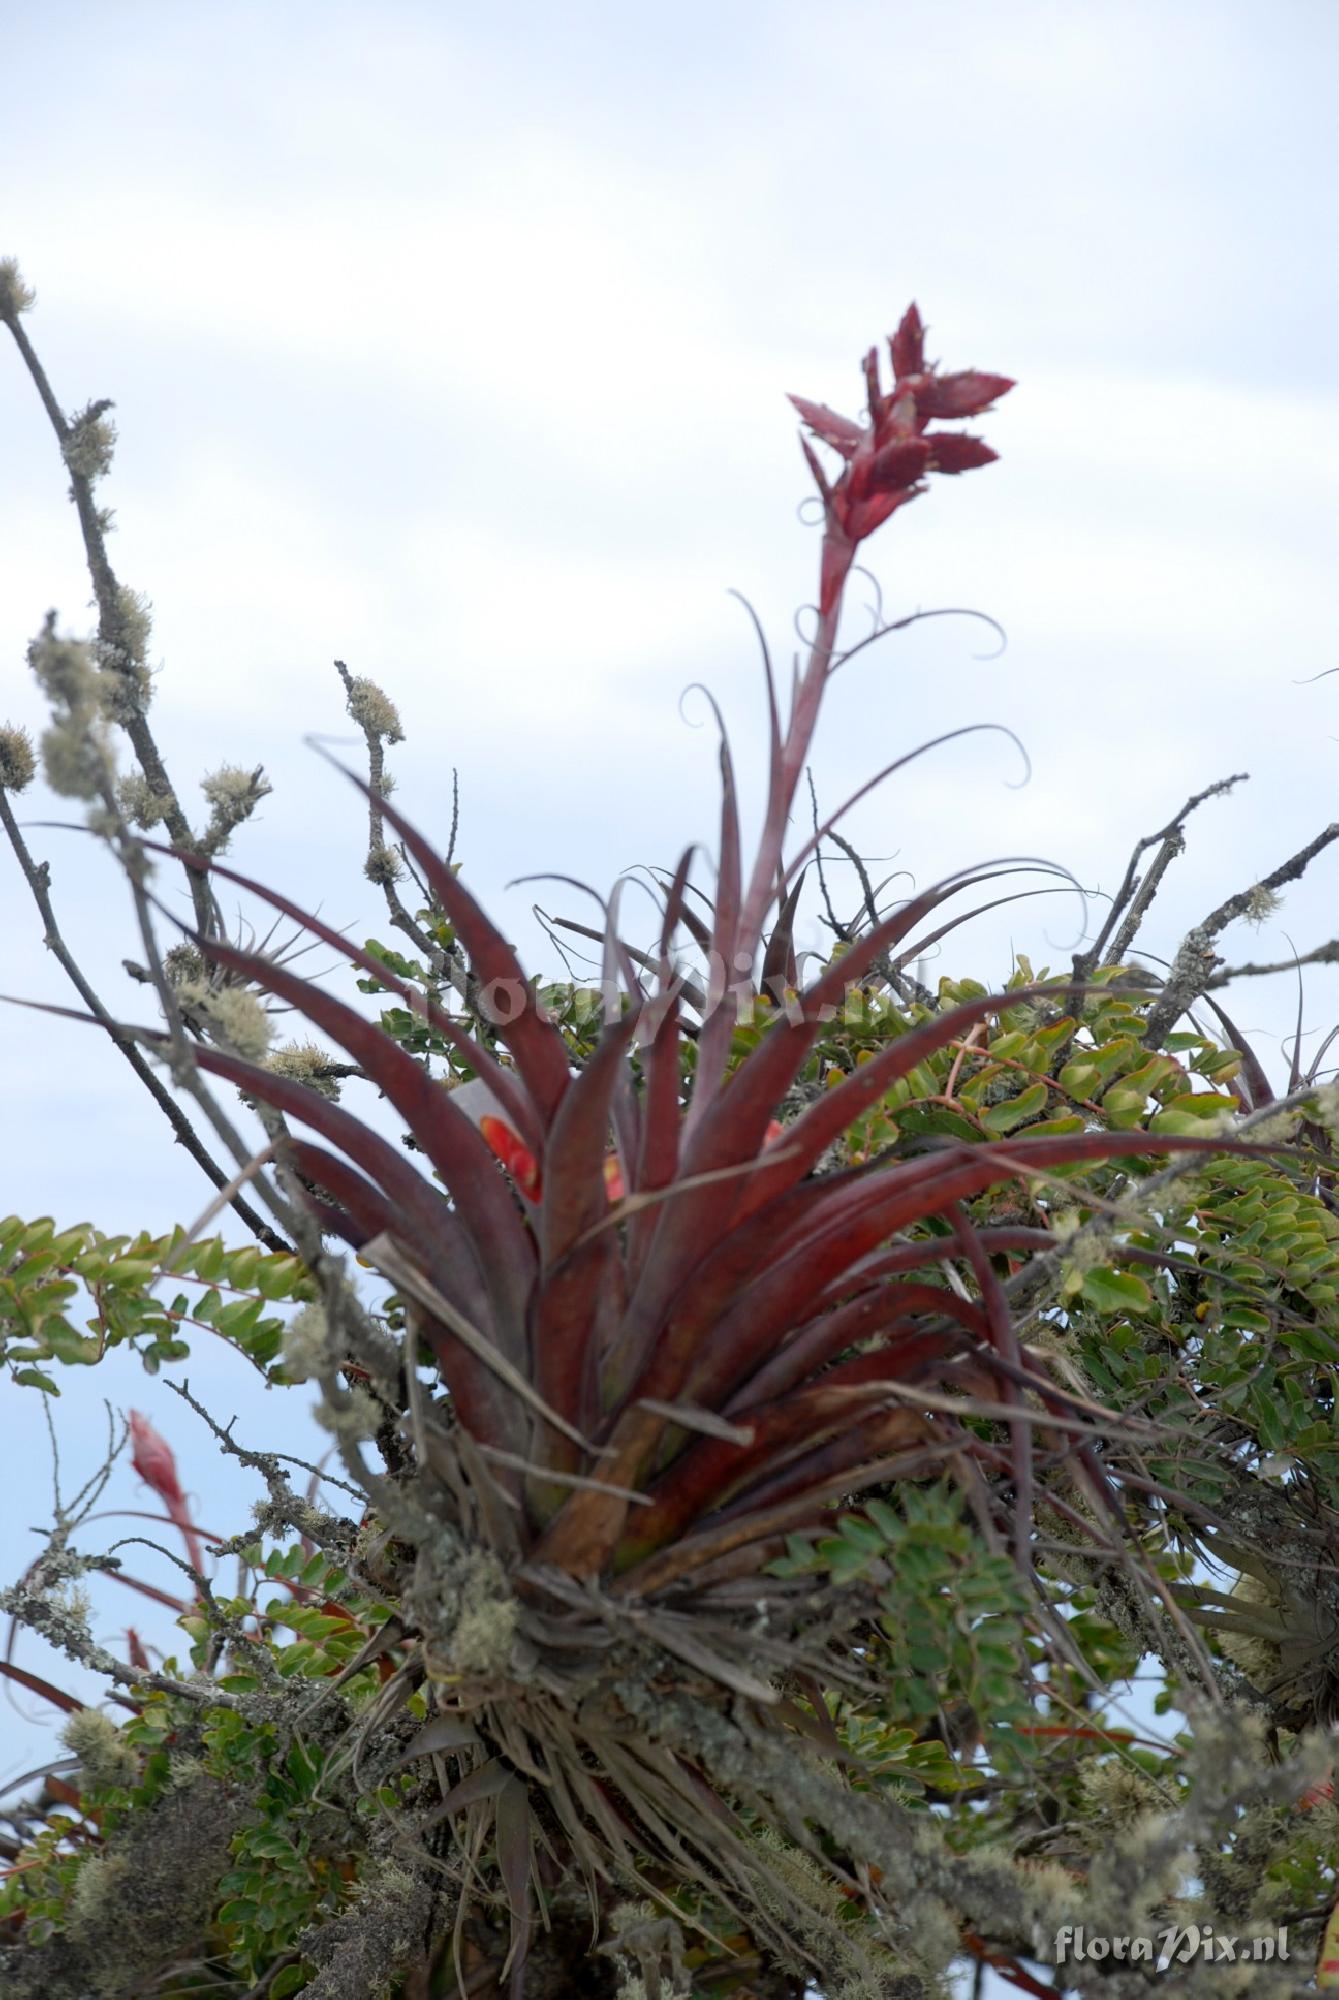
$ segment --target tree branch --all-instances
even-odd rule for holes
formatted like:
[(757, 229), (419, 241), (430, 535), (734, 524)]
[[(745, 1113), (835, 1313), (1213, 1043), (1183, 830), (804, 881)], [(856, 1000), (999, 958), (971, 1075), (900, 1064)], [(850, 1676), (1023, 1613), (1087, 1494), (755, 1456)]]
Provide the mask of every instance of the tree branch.
[(1228, 897), (1183, 938), (1162, 991), (1150, 1011), (1143, 1040), (1146, 1046), (1157, 1047), (1179, 1017), (1206, 991), (1222, 963), (1213, 949), (1213, 941), (1230, 922), (1248, 912), (1262, 892), (1267, 895), (1301, 878), (1312, 860), (1339, 837), (1339, 823), (1332, 823), (1303, 848), (1258, 882)]
[[(40, 361), (17, 314), (3, 316), (49, 418), (65, 459), (98, 611), (98, 628), (103, 664), (124, 676), (130, 694), (130, 676), (122, 662), (130, 657), (123, 592), (108, 558), (103, 520), (93, 495), (91, 478), (71, 464), (66, 451), (73, 431), (56, 398)], [(117, 718), (132, 746), (146, 782), (159, 803), (163, 819), (175, 845), (193, 853), (200, 845), (182, 808), (143, 710), (136, 700), (128, 698)], [(186, 870), (198, 928), (209, 936), (217, 926), (217, 910), (206, 878), (196, 871)]]
[[(230, 1177), (209, 1152), (180, 1105), (165, 1088), (135, 1043), (123, 1034), (84, 975), (61, 935), (49, 893), (50, 864), (33, 860), (4, 789), (0, 787), (0, 818), (44, 925), (44, 941), (92, 1015), (97, 1019), (171, 1125), (177, 1143), (181, 1143), (218, 1191), (229, 1187)], [(230, 1205), (249, 1229), (271, 1251), (292, 1254), (292, 1246), (272, 1228), (238, 1190), (230, 1196)]]

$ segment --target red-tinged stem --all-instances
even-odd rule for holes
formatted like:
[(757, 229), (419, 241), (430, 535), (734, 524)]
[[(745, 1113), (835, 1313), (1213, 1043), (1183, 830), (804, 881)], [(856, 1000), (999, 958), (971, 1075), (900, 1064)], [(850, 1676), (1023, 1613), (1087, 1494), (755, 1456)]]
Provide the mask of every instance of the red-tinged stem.
[(990, 1948), (975, 1932), (963, 1932), (963, 1942), (975, 1957), (996, 1971), (1018, 1990), (1031, 1996), (1036, 2000), (1059, 2000), (1060, 1989), (1049, 1983), (1043, 1984), (1025, 1969), (1015, 1957)]
[[(1015, 1370), (1021, 1370), (1023, 1362), (1019, 1340), (1002, 1285), (963, 1207), (958, 1204), (949, 1215), (955, 1235), (977, 1280), (993, 1347)], [(1026, 1573), (1030, 1559), (1033, 1501), (1033, 1465), (1031, 1440), (1026, 1422), (1010, 1417), (1008, 1424), (1015, 1491), (1014, 1522), (1014, 1550), (1017, 1566)]]
[[(179, 1613), (186, 1613), (192, 1608), (191, 1604), (182, 1599), (141, 1580), (117, 1571), (110, 1571), (111, 1579), (134, 1590), (154, 1602), (159, 1603)], [(195, 1562), (193, 1566), (203, 1574), (200, 1562)]]
[(8, 1661), (0, 1660), (0, 1674), (15, 1681), (69, 1713), (81, 1712), (85, 1706), (82, 1701), (58, 1688), (42, 1677), (31, 1673)]
[(1014, 1725), (1011, 1733), (1034, 1738), (1089, 1740), (1121, 1746), (1140, 1745), (1170, 1756), (1184, 1756), (1184, 1751), (1177, 1745), (1143, 1737), (1126, 1730), (1114, 1730), (1066, 1725)]
[(721, 1089), (730, 1040), (728, 1012), (733, 977), (750, 978), (768, 911), (776, 895), (791, 809), (809, 753), (834, 652), (844, 589), (856, 552), (853, 544), (824, 539), (822, 594), (818, 626), (805, 669), (797, 685), (784, 739), (774, 763), (763, 826), (748, 887), (730, 938), (720, 940), (725, 985), (701, 1040), (697, 1075), (683, 1130), (686, 1142)]
[(831, 587), (826, 609), (820, 609), (818, 628), (794, 700), (781, 753), (778, 795), (768, 801), (767, 819), (736, 931), (736, 955), (754, 953), (760, 940), (763, 924), (774, 895), (790, 811), (809, 754), (834, 651), (845, 585), (855, 554), (854, 546), (846, 545)]
[(204, 1555), (199, 1535), (188, 1508), (184, 1502), (178, 1506), (169, 1501), (167, 1505), (171, 1519), (183, 1538), (191, 1565), (199, 1574), (204, 1575)]

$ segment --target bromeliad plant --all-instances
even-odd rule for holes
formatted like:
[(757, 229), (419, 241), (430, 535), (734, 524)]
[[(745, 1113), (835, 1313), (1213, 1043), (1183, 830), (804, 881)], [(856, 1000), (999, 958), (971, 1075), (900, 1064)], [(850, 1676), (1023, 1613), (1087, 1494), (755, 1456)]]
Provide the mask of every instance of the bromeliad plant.
[[(258, 1105), (289, 1193), (392, 1285), (407, 1336), (398, 1375), (355, 1365), (337, 1271), (313, 1234), (308, 1254), (326, 1309), (312, 1372), (368, 1385), (335, 1405), (341, 1443), (362, 1475), (357, 1434), (380, 1442), (390, 1476), (366, 1480), (383, 1518), (374, 1582), (394, 1616), (375, 1644), (391, 1677), (358, 1714), (345, 1761), (377, 1753), (406, 1700), (433, 1708), (400, 1757), (423, 1781), (396, 1795), (401, 1835), (424, 1862), (457, 1874), (460, 1982), (470, 1894), (487, 1879), (510, 1908), (513, 1992), (554, 1883), (579, 1872), (597, 1920), (627, 1884), (683, 1915), (686, 1889), (794, 1964), (852, 1952), (850, 1923), (806, 1874), (777, 1860), (776, 1834), (877, 1910), (861, 1948), (886, 1969), (936, 1957), (915, 1931), (949, 1878), (914, 1840), (877, 1841), (829, 1772), (796, 1751), (843, 1760), (821, 1689), (863, 1686), (849, 1627), (869, 1606), (816, 1590), (795, 1539), (831, 1528), (833, 1507), (879, 1491), (845, 1538), (885, 1581), (901, 1539), (887, 1501), (901, 1483), (948, 1476), (995, 1559), (1011, 1550), (1019, 1597), (993, 1580), (991, 1602), (1015, 1622), (1031, 1585), (1034, 1493), (1080, 1533), (1120, 1521), (1119, 1500), (1094, 1446), (1094, 1407), (1020, 1340), (1002, 1273), (1039, 1249), (1039, 1228), (981, 1215), (975, 1203), (1000, 1184), (1225, 1143), (1187, 1130), (1104, 1130), (1082, 1116), (926, 1134), (916, 1150), (870, 1143), (881, 1108), (991, 1023), (1037, 1006), (1053, 1039), (1079, 1033), (1073, 987), (1015, 985), (884, 1024), (847, 1075), (797, 1107), (797, 1083), (833, 1019), (862, 1020), (873, 969), (914, 951), (924, 922), (999, 865), (963, 871), (872, 924), (806, 983), (798, 984), (792, 932), (803, 869), (833, 822), (788, 856), (785, 840), (838, 645), (845, 590), (862, 543), (936, 473), (986, 465), (990, 447), (939, 422), (981, 415), (1012, 386), (1006, 377), (930, 366), (915, 306), (890, 340), (891, 386), (870, 350), (864, 424), (794, 398), (809, 433), (842, 460), (831, 478), (805, 439), (824, 514), (815, 636), (784, 716), (765, 646), (769, 772), (761, 832), (747, 862), (729, 743), (721, 728), (718, 858), (709, 925), (690, 906), (693, 849), (667, 880), (656, 947), (637, 952), (621, 937), (617, 894), (606, 909), (601, 1017), (578, 1062), (506, 940), (435, 847), (372, 786), (373, 813), (394, 831), (469, 964), (468, 1010), (450, 1012), (372, 951), (351, 953), (368, 980), (398, 996), (451, 1058), (451, 1088), (395, 1036), (278, 959), (201, 928), (191, 938), (218, 987), (265, 994), (338, 1046), (403, 1121), (412, 1150), (393, 1144), (317, 1088), (228, 1046), (228, 1013), (215, 1010), (211, 1040), (140, 1034)], [(178, 845), (196, 880), (237, 883), (348, 958), (348, 940), (280, 894)], [(988, 1928), (991, 1897), (967, 1874), (959, 1887), (975, 1931)], [(869, 1836), (884, 1884), (851, 1858), (857, 1826)], [(1026, 1931), (1029, 1906), (1015, 1882), (1008, 1922)], [(678, 946), (686, 930), (703, 960), (687, 971)], [(455, 1833), (446, 1857), (429, 1837), (446, 1821)], [(423, 1360), (436, 1368), (440, 1395), (421, 1386)]]
[[(383, 798), (377, 808), (404, 844), (463, 947), (501, 1052), (362, 953), (357, 962), (424, 1015), (478, 1078), (463, 1090), (444, 1090), (382, 1029), (287, 967), (219, 940), (196, 940), (222, 974), (297, 1010), (365, 1072), (402, 1119), (441, 1187), (433, 1186), (401, 1152), (319, 1093), (222, 1049), (201, 1048), (198, 1064), (316, 1134), (287, 1148), (322, 1222), (393, 1279), (440, 1370), (453, 1420), (492, 1461), (526, 1565), (601, 1580), (627, 1601), (703, 1575), (756, 1568), (759, 1546), (790, 1522), (811, 1520), (833, 1493), (857, 1491), (891, 1450), (933, 1454), (942, 1427), (905, 1401), (908, 1386), (989, 1381), (1005, 1395), (1024, 1385), (1023, 1361), (988, 1262), (1002, 1240), (980, 1241), (962, 1205), (999, 1180), (1181, 1144), (1168, 1136), (1033, 1132), (1004, 1152), (979, 1144), (842, 1172), (814, 1172), (836, 1141), (930, 1057), (1004, 1009), (1056, 991), (977, 995), (898, 1036), (778, 1133), (780, 1111), (827, 1021), (868, 1003), (860, 980), (957, 890), (996, 871), (971, 870), (921, 894), (865, 932), (801, 991), (787, 985), (773, 934), (761, 1033), (743, 1062), (730, 1059), (774, 907), (793, 912), (792, 889), (819, 836), (787, 860), (784, 838), (836, 651), (843, 591), (862, 540), (923, 489), (924, 474), (983, 465), (995, 455), (978, 439), (928, 428), (935, 417), (978, 415), (1011, 386), (1006, 377), (928, 368), (914, 306), (891, 340), (894, 384), (882, 391), (876, 352), (866, 357), (870, 420), (864, 427), (795, 398), (807, 426), (846, 460), (840, 479), (829, 483), (806, 440), (825, 510), (817, 632), (784, 729), (769, 664), (770, 773), (763, 827), (751, 866), (745, 868), (732, 759), (722, 732), (719, 868), (689, 1084), (683, 1087), (684, 975), (675, 951), (693, 857), (687, 852), (669, 885), (655, 964), (636, 963), (608, 914), (603, 1027), (580, 1073), (504, 938), (427, 839)], [(335, 933), (276, 893), (215, 867), (345, 952)], [(967, 1299), (941, 1282), (946, 1258), (976, 1271), (980, 1296)], [(1018, 1433), (1019, 1546), (1026, 1546), (1026, 1455)], [(933, 1243), (900, 1240), (934, 1217), (945, 1231)]]

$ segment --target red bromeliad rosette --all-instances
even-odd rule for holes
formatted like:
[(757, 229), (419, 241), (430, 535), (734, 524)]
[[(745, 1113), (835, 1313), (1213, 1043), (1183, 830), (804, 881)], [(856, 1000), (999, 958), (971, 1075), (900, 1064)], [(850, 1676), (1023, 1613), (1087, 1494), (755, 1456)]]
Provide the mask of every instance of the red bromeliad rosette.
[[(439, 852), (378, 789), (375, 801), (469, 964), (472, 994), (499, 1001), (487, 1024), (454, 1013), (283, 895), (198, 855), (179, 859), (253, 892), (393, 993), (449, 1045), (475, 1080), (452, 1090), (377, 1024), (280, 961), (217, 939), (196, 938), (218, 976), (259, 990), (335, 1043), (401, 1121), (410, 1151), (296, 1078), (205, 1041), (191, 1059), (289, 1122), (283, 1164), (320, 1223), (390, 1279), (407, 1310), (410, 1375), (422, 1342), (436, 1362), (445, 1396), (406, 1427), (428, 1452), (416, 1510), (440, 1509), (443, 1549), (483, 1541), (515, 1614), (516, 1648), (489, 1672), (450, 1661), (451, 1625), (431, 1594), (442, 1550), (424, 1542), (400, 1620), (416, 1658), (399, 1672), (446, 1692), (415, 1756), (468, 1747), (471, 1762), (438, 1813), (470, 1812), (475, 1855), (492, 1830), (513, 1920), (513, 1991), (526, 1953), (534, 1841), (561, 1831), (587, 1878), (631, 1871), (629, 1839), (675, 1881), (696, 1884), (703, 1868), (746, 1904), (757, 1935), (812, 1957), (823, 1919), (811, 1909), (788, 1931), (765, 1896), (751, 1894), (759, 1857), (735, 1832), (706, 1736), (658, 1737), (634, 1753), (623, 1690), (601, 1681), (603, 1647), (654, 1648), (716, 1697), (741, 1698), (783, 1746), (755, 1787), (783, 1826), (781, 1768), (805, 1719), (775, 1685), (783, 1672), (814, 1672), (798, 1612), (757, 1620), (783, 1540), (869, 1488), (957, 1465), (1028, 1569), (1041, 1420), (1055, 1423), (1087, 1497), (1121, 1505), (1085, 1431), (1095, 1413), (1022, 1349), (996, 1265), (1038, 1234), (974, 1221), (969, 1204), (992, 1187), (1069, 1167), (1185, 1151), (1222, 1152), (1224, 1139), (1091, 1130), (1016, 1135), (833, 1170), (833, 1146), (917, 1067), (1007, 1009), (1061, 997), (1054, 986), (979, 995), (907, 1027), (795, 1115), (795, 1085), (842, 1000), (958, 892), (1002, 872), (999, 862), (960, 871), (881, 918), (796, 991), (791, 930), (804, 862), (825, 830), (787, 859), (788, 830), (835, 651), (844, 590), (861, 543), (940, 472), (961, 473), (996, 456), (979, 438), (934, 426), (980, 414), (1013, 385), (1004, 376), (926, 366), (921, 318), (912, 306), (891, 339), (892, 386), (881, 388), (877, 352), (867, 354), (868, 422), (793, 398), (809, 432), (843, 461), (833, 480), (804, 441), (825, 509), (816, 632), (784, 718), (767, 657), (768, 784), (756, 846), (746, 865), (731, 750), (722, 730), (718, 862), (708, 925), (688, 903), (693, 848), (668, 878), (654, 947), (633, 952), (605, 913), (606, 1001), (599, 1035), (579, 1067), (504, 936)], [(140, 1420), (134, 1463), (189, 1532), (170, 1452)], [(752, 994), (758, 966), (772, 1003), (762, 1032), (738, 1055), (737, 976)], [(685, 930), (712, 968), (692, 1003), (677, 953)], [(532, 1819), (529, 1777), (550, 1779)], [(751, 1602), (720, 1597), (747, 1577)]]
[[(933, 426), (982, 412), (1012, 385), (1005, 376), (926, 365), (921, 317), (912, 306), (890, 341), (893, 383), (883, 391), (874, 349), (865, 358), (870, 410), (864, 426), (796, 397), (807, 427), (845, 461), (832, 482), (804, 443), (826, 507), (818, 631), (783, 724), (769, 666), (770, 776), (756, 853), (746, 871), (730, 747), (722, 738), (719, 858), (710, 929), (685, 911), (691, 849), (667, 887), (658, 947), (634, 961), (609, 921), (605, 955), (625, 987), (580, 1074), (509, 944), (435, 848), (386, 799), (377, 801), (469, 957), (479, 989), (506, 997), (495, 1022), (499, 1051), (364, 953), (351, 955), (449, 1039), (478, 1080), (451, 1092), (377, 1026), (285, 965), (222, 942), (199, 941), (221, 972), (297, 1010), (348, 1054), (402, 1119), (435, 1180), (354, 1116), (299, 1082), (206, 1046), (197, 1061), (307, 1129), (289, 1153), (326, 1226), (372, 1258), (385, 1243), (419, 1278), (411, 1320), (437, 1358), (456, 1420), (516, 1468), (495, 1474), (519, 1510), (527, 1553), (576, 1575), (616, 1577), (621, 1593), (658, 1589), (723, 1561), (754, 1566), (787, 1526), (815, 1521), (834, 1494), (853, 1495), (890, 1456), (944, 1436), (945, 1422), (880, 1391), (993, 1379), (1005, 1402), (1017, 1397), (1021, 1351), (989, 1259), (963, 1205), (998, 1182), (1058, 1167), (1182, 1149), (1182, 1138), (1087, 1131), (964, 1146), (867, 1170), (817, 1171), (837, 1140), (925, 1058), (1031, 993), (987, 994), (929, 1019), (884, 1047), (778, 1133), (778, 1113), (842, 996), (945, 901), (996, 869), (965, 870), (882, 919), (780, 1008), (753, 1049), (731, 1070), (736, 989), (708, 979), (688, 1086), (676, 934), (687, 923), (716, 967), (755, 967), (774, 911), (791, 920), (801, 861), (782, 849), (832, 659), (844, 585), (858, 545), (923, 488), (926, 474), (985, 465), (995, 454), (977, 438)], [(1011, 1446), (1020, 1554), (1030, 1531), (1032, 1429), (1019, 1422)], [(212, 864), (344, 953), (348, 942), (282, 896)], [(942, 1283), (949, 1258), (975, 1273), (976, 1297)], [(908, 1243), (918, 1226), (938, 1216), (952, 1234)]]

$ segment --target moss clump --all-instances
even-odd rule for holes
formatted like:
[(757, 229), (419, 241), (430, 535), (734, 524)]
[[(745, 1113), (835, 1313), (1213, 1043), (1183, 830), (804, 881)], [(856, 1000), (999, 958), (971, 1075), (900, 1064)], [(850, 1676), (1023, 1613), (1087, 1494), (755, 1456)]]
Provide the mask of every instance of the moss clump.
[(80, 1762), (81, 1769), (91, 1784), (98, 1786), (117, 1786), (131, 1784), (139, 1771), (139, 1759), (133, 1747), (124, 1740), (120, 1731), (110, 1718), (97, 1709), (86, 1708), (70, 1716), (61, 1732), (63, 1741)]
[(91, 482), (105, 475), (110, 468), (117, 435), (115, 424), (104, 414), (106, 406), (93, 405), (73, 420), (62, 447), (65, 463), (72, 474)]
[(330, 1101), (338, 1101), (340, 1094), (340, 1080), (328, 1073), (335, 1063), (335, 1058), (329, 1051), (312, 1042), (295, 1042), (285, 1044), (271, 1054), (265, 1066), (273, 1072), (302, 1083)]
[(347, 683), (347, 706), (350, 714), (366, 732), (389, 742), (400, 742), (404, 738), (397, 707), (378, 685), (367, 677), (353, 675)]
[(36, 757), (33, 744), (26, 730), (16, 725), (0, 725), (0, 790), (22, 792), (32, 780), (36, 771)]
[(155, 1989), (165, 1968), (196, 1949), (217, 1898), (217, 1884), (228, 1865), (229, 1845), (241, 1818), (236, 1800), (215, 1781), (204, 1779), (184, 1789), (171, 1789), (81, 1867), (72, 1892), (65, 1931), (46, 1946), (6, 1956), (6, 2000), (35, 2000), (55, 1994), (97, 1996), (97, 2000), (137, 2000)]
[(36, 294), (23, 280), (17, 260), (11, 257), (0, 259), (0, 319), (13, 320), (30, 309), (35, 302)]

